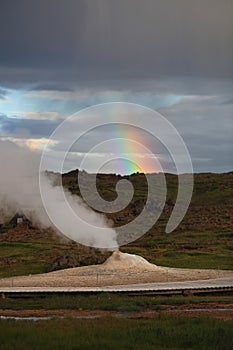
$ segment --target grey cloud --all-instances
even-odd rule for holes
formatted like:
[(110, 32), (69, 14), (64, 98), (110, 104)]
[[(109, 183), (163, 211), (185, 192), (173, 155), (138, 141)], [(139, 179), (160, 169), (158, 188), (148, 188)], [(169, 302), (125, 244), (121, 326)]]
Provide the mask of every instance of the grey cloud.
[(222, 102), (223, 105), (233, 105), (233, 98), (231, 99), (229, 99)]
[(0, 60), (2, 67), (11, 67), (26, 68), (41, 70), (65, 69), (73, 73), (74, 78), (78, 80), (81, 76), (86, 80), (112, 79), (157, 78), (170, 75), (181, 76), (194, 76), (226, 78), (232, 77), (233, 71), (233, 53), (232, 34), (233, 4), (231, 0), (198, 0), (194, 2), (185, 0), (144, 0), (100, 0), (96, 1), (86, 0), (77, 1), (73, 0), (43, 0), (35, 2), (28, 0), (22, 0), (14, 3), (7, 0), (2, 0), (1, 5), (0, 36), (0, 43), (3, 48)]
[[(232, 136), (233, 132), (232, 115), (232, 107), (229, 105), (223, 105), (222, 103), (223, 99), (219, 97), (210, 97), (197, 96), (196, 98), (190, 99), (184, 99), (179, 103), (168, 108), (161, 108), (159, 111), (173, 123), (183, 138), (190, 152), (191, 156), (194, 160), (194, 170), (197, 172), (202, 171), (206, 171), (206, 169), (212, 169), (212, 171), (228, 171), (232, 169), (233, 163), (233, 151)], [(200, 159), (211, 159), (207, 162), (201, 162)]]
[(1, 55), (1, 63), (5, 66), (38, 67), (36, 68), (47, 67), (61, 66), (72, 63), (74, 55), (74, 47), (78, 39), (83, 16), (85, 9), (85, 5), (84, 1), (69, 0), (65, 2), (61, 0), (45, 0), (33, 2), (29, 0), (23, 0), (19, 2), (14, 2), (3, 0), (1, 3), (0, 39), (1, 47), (5, 47)]
[(28, 90), (33, 91), (44, 91), (42, 90), (51, 91), (61, 91), (70, 92), (74, 91), (74, 89), (70, 87), (72, 86), (67, 86), (67, 83), (57, 83), (53, 82), (49, 83), (50, 82), (46, 83), (39, 83), (32, 85), (28, 87)]

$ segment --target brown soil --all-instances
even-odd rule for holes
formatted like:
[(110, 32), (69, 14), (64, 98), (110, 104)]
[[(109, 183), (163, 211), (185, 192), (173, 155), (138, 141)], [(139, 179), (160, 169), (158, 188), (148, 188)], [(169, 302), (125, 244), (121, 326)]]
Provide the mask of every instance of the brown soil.
[(157, 311), (151, 308), (148, 308), (139, 312), (119, 312), (112, 310), (107, 311), (101, 310), (83, 310), (81, 309), (77, 310), (65, 309), (47, 310), (43, 309), (19, 310), (13, 310), (9, 309), (7, 310), (0, 310), (0, 316), (19, 317), (70, 317), (87, 318), (98, 317), (115, 316), (129, 318), (147, 318), (153, 318), (161, 314), (165, 314), (182, 316), (191, 317), (208, 317), (220, 319), (225, 320), (233, 320), (233, 304), (209, 303), (200, 303), (198, 304), (191, 304), (175, 306), (165, 305), (161, 305), (161, 310)]

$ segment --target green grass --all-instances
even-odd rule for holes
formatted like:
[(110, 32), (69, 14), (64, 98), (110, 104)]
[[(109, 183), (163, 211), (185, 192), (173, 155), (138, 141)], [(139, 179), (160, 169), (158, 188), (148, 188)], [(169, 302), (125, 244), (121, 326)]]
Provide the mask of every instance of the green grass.
[(183, 304), (212, 303), (232, 303), (232, 293), (227, 295), (215, 295), (184, 296), (180, 295), (174, 296), (142, 295), (121, 294), (113, 293), (87, 294), (52, 294), (54, 295), (46, 294), (39, 295), (35, 294), (31, 295), (18, 296), (14, 298), (8, 297), (5, 299), (0, 299), (0, 309), (12, 309), (16, 310), (33, 309), (45, 309), (49, 310), (64, 309), (70, 309), (101, 310), (124, 311), (139, 311), (148, 308), (158, 310), (156, 309), (162, 305), (179, 305)]
[(155, 264), (163, 266), (183, 268), (212, 269), (233, 269), (233, 252), (232, 248), (233, 244), (233, 236), (232, 232), (222, 231), (218, 230), (196, 232), (192, 231), (176, 232), (169, 234), (154, 234), (151, 236), (145, 235), (137, 241), (122, 248), (121, 251), (141, 255), (149, 261)]
[(31, 322), (27, 321), (0, 320), (0, 342), (2, 350), (25, 350), (29, 349), (40, 350), (46, 350), (57, 349), (66, 350), (70, 349), (91, 350), (99, 349), (108, 350), (141, 350), (164, 349), (223, 350), (227, 350), (232, 348), (233, 336), (233, 321), (225, 321), (201, 318), (195, 319), (163, 315), (155, 318), (146, 320), (126, 319), (119, 319), (112, 317), (88, 320), (81, 320), (69, 318), (65, 319), (55, 319), (44, 321)]
[[(225, 255), (220, 253), (212, 253), (190, 252), (171, 252), (163, 254), (163, 256), (156, 259), (156, 264), (164, 266), (169, 266), (181, 268), (185, 268), (202, 269), (203, 267), (207, 269), (231, 269), (233, 268), (232, 264), (233, 254), (229, 254)], [(232, 255), (232, 258), (229, 256)]]
[(32, 274), (37, 274), (44, 273), (48, 272), (49, 264), (49, 263), (41, 261), (35, 262), (37, 261), (30, 261), (30, 259), (28, 263), (27, 261), (22, 262), (22, 260), (19, 265), (17, 262), (13, 265), (9, 266), (0, 267), (0, 274), (1, 278), (15, 276), (27, 275)]
[[(80, 266), (86, 265), (94, 263), (103, 262), (109, 256), (109, 252), (102, 252), (96, 249), (91, 249), (75, 244), (71, 244), (71, 241), (66, 242), (62, 242), (59, 236), (52, 240), (50, 236), (44, 238), (38, 241), (35, 232), (31, 230), (30, 235), (27, 232), (27, 239), (22, 231), (22, 240), (12, 241), (8, 242), (0, 241), (0, 278), (22, 275), (36, 274), (48, 272), (55, 260), (64, 256), (72, 256), (78, 262)], [(70, 267), (68, 266), (64, 266), (63, 268)]]
[(21, 275), (28, 274), (43, 273), (48, 271), (49, 266), (48, 257), (52, 255), (56, 249), (55, 244), (49, 241), (44, 243), (36, 241), (29, 240), (29, 242), (19, 242), (21, 241), (13, 242), (0, 242), (0, 277), (5, 277)]

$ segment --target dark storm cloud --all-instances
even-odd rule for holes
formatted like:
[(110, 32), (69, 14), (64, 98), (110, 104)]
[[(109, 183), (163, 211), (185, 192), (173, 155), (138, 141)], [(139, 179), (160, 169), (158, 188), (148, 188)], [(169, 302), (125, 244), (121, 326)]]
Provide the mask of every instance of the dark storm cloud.
[(72, 0), (65, 1), (61, 0), (51, 0), (33, 1), (29, 0), (15, 1), (1, 0), (0, 43), (3, 48), (1, 55), (1, 63), (6, 66), (35, 67), (49, 67), (60, 66), (71, 63), (74, 57), (74, 48), (78, 39), (80, 31), (81, 19), (84, 13), (84, 2)]
[(71, 87), (64, 84), (62, 85), (59, 83), (40, 83), (42, 84), (38, 83), (40, 84), (34, 84), (32, 85), (28, 88), (29, 90), (38, 91), (44, 90), (49, 91), (62, 91), (71, 92), (75, 90), (71, 88)]
[[(95, 1), (87, 0), (45, 0), (37, 1), (25, 0), (17, 1), (1, 0), (0, 27), (0, 43), (2, 50), (0, 58), (0, 64), (10, 76), (10, 68), (15, 68), (19, 73), (26, 68), (28, 76), (24, 79), (30, 82), (35, 71), (41, 71), (38, 81), (50, 79), (45, 70), (63, 72), (68, 79), (77, 81), (99, 79), (121, 79), (128, 80), (136, 77), (140, 79), (149, 78), (155, 78), (166, 75), (199, 76), (206, 77), (229, 78), (233, 72), (233, 46), (232, 42), (233, 14), (233, 2), (229, 0), (199, 0), (195, 1), (183, 0), (118, 0), (99, 0)], [(54, 74), (54, 80), (62, 78)], [(17, 75), (9, 78), (17, 81)], [(5, 83), (9, 79), (5, 75)], [(68, 75), (67, 71), (73, 72)]]
[(222, 97), (209, 96), (194, 96), (192, 97), (187, 97), (171, 107), (165, 108), (161, 108), (160, 111), (177, 129), (183, 138), (189, 150), (192, 159), (195, 172), (206, 171), (206, 169), (213, 171), (228, 171), (232, 169), (233, 162), (232, 151), (232, 136), (233, 132), (232, 115), (232, 107), (228, 104), (223, 104), (223, 100)]

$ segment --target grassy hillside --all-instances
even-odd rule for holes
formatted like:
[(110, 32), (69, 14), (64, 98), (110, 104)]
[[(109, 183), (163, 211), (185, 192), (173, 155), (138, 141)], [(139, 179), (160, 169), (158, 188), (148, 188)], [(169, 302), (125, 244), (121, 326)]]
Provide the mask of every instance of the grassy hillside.
[[(122, 251), (141, 255), (150, 261), (159, 265), (179, 267), (225, 269), (233, 269), (233, 172), (224, 174), (196, 174), (194, 178), (195, 182), (192, 200), (187, 214), (177, 229), (169, 234), (165, 234), (165, 227), (175, 202), (177, 191), (177, 177), (173, 175), (166, 175), (167, 186), (168, 190), (166, 202), (162, 215), (158, 221), (149, 232), (138, 240), (121, 248)], [(44, 272), (56, 269), (102, 262), (108, 257), (110, 253), (82, 246), (58, 236), (51, 231), (42, 231), (36, 228), (18, 227), (13, 228), (9, 226), (1, 229), (0, 238), (0, 277)], [(144, 174), (134, 174), (123, 178), (129, 179), (134, 187), (134, 195), (130, 204), (123, 210), (107, 215), (117, 227), (133, 220), (141, 212), (147, 197), (147, 183)], [(97, 187), (100, 194), (105, 200), (114, 200), (116, 196), (116, 184), (121, 177), (113, 174), (100, 174), (97, 178)], [(77, 170), (63, 175), (63, 185), (70, 190), (73, 194), (80, 195), (77, 179)], [(87, 187), (91, 175), (85, 174)]]

